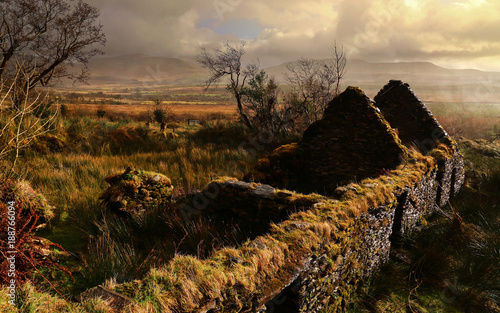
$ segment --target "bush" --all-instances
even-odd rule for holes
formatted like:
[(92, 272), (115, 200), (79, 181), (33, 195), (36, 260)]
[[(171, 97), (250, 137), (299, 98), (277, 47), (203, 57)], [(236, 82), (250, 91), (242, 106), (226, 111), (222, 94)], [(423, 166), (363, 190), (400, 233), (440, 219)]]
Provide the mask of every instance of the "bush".
[(166, 123), (167, 119), (167, 113), (165, 109), (161, 108), (156, 108), (153, 112), (154, 118), (156, 122), (161, 123)]
[(107, 112), (105, 110), (101, 109), (100, 108), (97, 112), (97, 114), (99, 118), (103, 118), (105, 117)]
[(68, 105), (64, 104), (61, 104), (60, 108), (60, 112), (63, 117), (69, 116), (68, 115), (69, 112)]

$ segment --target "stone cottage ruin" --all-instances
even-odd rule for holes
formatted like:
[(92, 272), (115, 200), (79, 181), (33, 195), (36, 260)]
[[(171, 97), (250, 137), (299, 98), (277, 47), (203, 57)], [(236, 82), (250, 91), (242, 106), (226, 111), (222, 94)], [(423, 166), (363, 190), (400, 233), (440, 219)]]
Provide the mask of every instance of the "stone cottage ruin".
[[(194, 260), (186, 256), (176, 257), (168, 268), (167, 284), (161, 285), (152, 277), (115, 288), (114, 292), (122, 292), (132, 298), (137, 297), (142, 285), (156, 286), (162, 290), (166, 306), (164, 312), (316, 312), (327, 308), (334, 312), (341, 312), (360, 282), (388, 260), (391, 246), (400, 235), (413, 229), (422, 216), (432, 213), (460, 189), (464, 179), (463, 162), (456, 145), (436, 120), (423, 102), (418, 99), (406, 83), (391, 80), (372, 101), (359, 88), (349, 87), (329, 104), (323, 118), (309, 127), (300, 142), (278, 148), (269, 156), (260, 160), (254, 171), (244, 177), (248, 182), (233, 180), (216, 181), (199, 194), (209, 199), (209, 203), (195, 211), (240, 219), (251, 227), (270, 221), (275, 224), (265, 227), (267, 231), (236, 248), (219, 250), (207, 260)], [(179, 202), (180, 207), (195, 207), (191, 198)], [(189, 293), (190, 303), (178, 295)], [(186, 272), (194, 274), (185, 277)]]

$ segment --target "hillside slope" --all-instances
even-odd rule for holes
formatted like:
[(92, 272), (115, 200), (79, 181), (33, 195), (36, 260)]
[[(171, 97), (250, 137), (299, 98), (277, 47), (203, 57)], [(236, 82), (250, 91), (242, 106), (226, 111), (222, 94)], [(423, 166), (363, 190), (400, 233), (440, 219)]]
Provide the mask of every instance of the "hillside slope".
[(206, 73), (198, 64), (180, 59), (161, 57), (153, 57), (145, 55), (125, 55), (125, 56), (101, 58), (96, 58), (89, 63), (89, 68), (91, 72), (91, 85), (110, 84), (154, 84), (158, 85), (175, 83), (192, 84), (196, 84), (202, 82)]

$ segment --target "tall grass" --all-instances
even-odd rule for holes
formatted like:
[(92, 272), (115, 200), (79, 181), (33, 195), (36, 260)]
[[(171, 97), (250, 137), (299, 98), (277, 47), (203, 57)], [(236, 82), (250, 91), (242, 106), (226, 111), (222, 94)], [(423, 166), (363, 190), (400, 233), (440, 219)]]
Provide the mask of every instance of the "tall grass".
[(159, 207), (141, 216), (134, 216), (127, 221), (113, 215), (97, 224), (102, 234), (89, 239), (89, 253), (85, 258), (85, 265), (84, 274), (87, 286), (94, 286), (102, 283), (107, 279), (112, 278), (118, 283), (140, 278), (144, 275), (153, 267), (158, 267), (169, 262), (176, 254), (188, 254), (201, 258), (208, 257), (216, 249), (228, 246), (235, 246), (246, 240), (246, 234), (240, 231), (239, 227), (235, 224), (228, 223), (224, 224), (206, 217), (200, 217), (187, 223), (180, 213), (172, 207)]
[[(237, 244), (247, 238), (236, 225), (222, 225), (206, 218), (192, 221), (188, 226), (180, 215), (165, 208), (125, 221), (108, 214), (97, 198), (108, 186), (104, 179), (111, 174), (124, 171), (128, 167), (166, 174), (172, 180), (177, 198), (203, 188), (217, 176), (241, 177), (250, 170), (256, 156), (238, 147), (251, 136), (246, 129), (237, 124), (227, 123), (208, 124), (201, 128), (187, 127), (176, 132), (179, 136), (174, 139), (167, 139), (154, 129), (148, 129), (132, 121), (112, 122), (83, 117), (60, 119), (55, 132), (37, 141), (33, 148), (23, 155), (21, 167), (28, 168), (26, 176), (36, 190), (46, 196), (50, 203), (56, 207), (56, 216), (47, 230), (39, 234), (60, 244), (79, 258), (78, 264), (72, 264), (78, 283), (64, 291), (68, 293), (75, 292), (103, 283), (106, 279), (113, 278), (120, 282), (142, 277), (151, 267), (165, 263), (177, 253), (191, 254), (200, 257), (207, 257), (214, 248)], [(58, 141), (57, 150), (51, 144)]]

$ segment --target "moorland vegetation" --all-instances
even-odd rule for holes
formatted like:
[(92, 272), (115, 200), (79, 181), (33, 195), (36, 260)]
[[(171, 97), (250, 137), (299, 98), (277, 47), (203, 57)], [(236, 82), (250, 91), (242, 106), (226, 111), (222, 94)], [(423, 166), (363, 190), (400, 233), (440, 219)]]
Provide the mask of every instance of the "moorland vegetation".
[[(2, 252), (0, 277), (3, 285), (9, 286), (7, 249), (13, 240), (4, 226), (14, 219), (17, 225), (15, 247), (19, 251), (15, 307), (9, 304), (9, 288), (2, 288), (0, 295), (0, 311), (11, 312), (62, 311), (71, 312), (111, 312), (114, 306), (101, 299), (83, 299), (78, 296), (87, 289), (100, 285), (112, 286), (137, 280), (165, 265), (178, 255), (190, 255), (195, 263), (213, 255), (214, 251), (242, 245), (255, 234), (238, 223), (220, 223), (203, 216), (189, 221), (162, 196), (175, 200), (182, 199), (204, 188), (217, 177), (242, 177), (252, 169), (259, 159), (283, 144), (297, 141), (301, 132), (321, 116), (325, 106), (338, 92), (343, 70), (343, 52), (334, 48), (336, 64), (321, 64), (304, 58), (289, 68), (289, 93), (280, 93), (278, 85), (254, 64), (245, 69), (239, 68), (229, 80), (228, 88), (237, 108), (225, 116), (214, 110), (212, 115), (188, 116), (201, 119), (201, 125), (188, 125), (165, 99), (151, 98), (140, 114), (123, 116), (114, 105), (124, 98), (97, 93), (99, 103), (87, 107), (85, 113), (68, 105), (62, 95), (52, 94), (39, 87), (58, 77), (84, 78), (86, 73), (70, 74), (57, 65), (89, 62), (87, 58), (100, 52), (93, 46), (105, 43), (96, 9), (79, 2), (75, 7), (60, 4), (65, 2), (45, 0), (2, 3), (4, 26), (13, 23), (2, 36), (15, 29), (11, 36), (21, 35), (20, 46), (2, 47), (0, 134), (0, 162), (2, 166), (0, 189), (2, 215), (0, 237)], [(426, 312), (496, 312), (500, 300), (499, 211), (500, 162), (498, 104), (471, 105), (465, 110), (457, 110), (458, 104), (436, 104), (430, 106), (446, 129), (455, 137), (467, 160), (467, 182), (463, 190), (441, 214), (429, 218), (419, 232), (403, 239), (388, 265), (365, 286), (365, 290), (349, 307), (354, 312)], [(227, 44), (213, 54), (204, 50), (199, 59), (211, 72), (210, 86), (225, 77), (225, 67), (240, 64), (245, 49)], [(150, 205), (118, 215), (110, 203), (119, 203), (118, 209), (137, 208), (136, 198), (126, 198), (127, 193), (139, 194)], [(44, 18), (48, 28), (40, 24), (32, 30), (47, 35), (23, 34), (24, 26)], [(43, 61), (25, 56), (27, 46), (45, 51)], [(83, 30), (59, 28), (78, 18), (82, 20)], [(228, 99), (217, 89), (211, 99)], [(184, 101), (189, 95), (179, 94), (173, 101)], [(73, 40), (58, 40), (61, 34), (71, 35)], [(53, 46), (60, 46), (61, 55), (53, 55)], [(16, 213), (11, 220), (8, 214), (11, 206)], [(262, 138), (262, 129), (270, 130), (267, 137)], [(156, 300), (140, 299), (153, 306)], [(77, 46), (65, 46), (76, 40)], [(18, 17), (33, 18), (30, 22)]]

